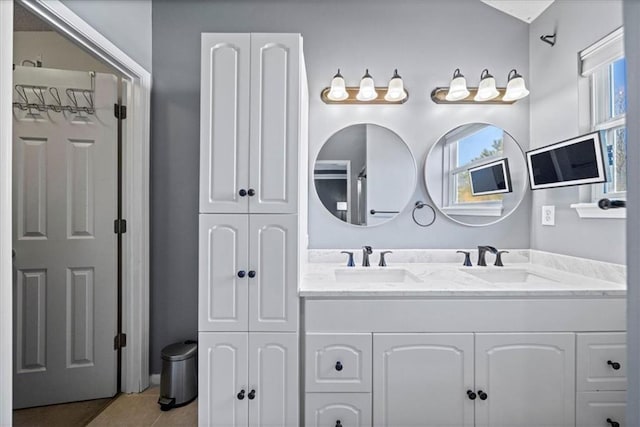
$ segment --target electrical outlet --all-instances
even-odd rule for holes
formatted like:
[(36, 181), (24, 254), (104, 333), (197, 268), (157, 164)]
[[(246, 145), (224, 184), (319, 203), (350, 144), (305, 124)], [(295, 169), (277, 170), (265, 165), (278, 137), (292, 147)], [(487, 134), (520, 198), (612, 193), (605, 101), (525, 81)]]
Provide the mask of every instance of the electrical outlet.
[(541, 224), (544, 225), (551, 226), (555, 226), (555, 206), (542, 206), (542, 215)]

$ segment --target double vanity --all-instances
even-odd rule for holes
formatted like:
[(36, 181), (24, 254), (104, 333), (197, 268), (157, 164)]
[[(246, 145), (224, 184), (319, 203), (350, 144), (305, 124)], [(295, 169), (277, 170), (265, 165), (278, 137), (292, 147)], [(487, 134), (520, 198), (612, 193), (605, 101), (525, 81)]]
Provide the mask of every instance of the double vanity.
[(302, 296), (304, 365), (305, 421), (306, 427), (343, 426), (601, 426), (624, 425), (626, 370), (624, 269), (614, 265), (535, 251), (512, 251), (504, 256), (505, 267), (464, 267), (454, 251), (428, 251), (396, 250), (387, 257), (388, 267), (344, 267), (339, 251), (309, 251), (309, 263), (298, 293)]

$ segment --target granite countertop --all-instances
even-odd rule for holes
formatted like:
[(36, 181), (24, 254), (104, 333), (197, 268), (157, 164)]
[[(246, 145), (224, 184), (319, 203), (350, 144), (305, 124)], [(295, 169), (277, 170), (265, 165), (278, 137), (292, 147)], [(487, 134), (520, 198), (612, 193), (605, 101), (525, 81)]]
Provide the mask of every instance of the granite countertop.
[[(440, 251), (434, 255), (434, 251), (405, 251), (397, 255), (396, 263), (389, 257), (389, 267), (346, 267), (344, 263), (334, 262), (329, 250), (324, 255), (312, 254), (298, 292), (301, 297), (420, 297), (424, 298), (509, 297), (626, 297), (626, 273), (624, 266), (536, 251), (513, 251), (509, 259), (505, 259), (505, 267), (464, 267), (458, 262), (449, 262), (449, 251)], [(386, 274), (403, 276), (404, 282), (379, 277)], [(349, 279), (360, 274), (367, 274), (374, 278), (363, 281)], [(487, 256), (487, 264), (493, 259)], [(340, 280), (335, 279), (340, 274)]]

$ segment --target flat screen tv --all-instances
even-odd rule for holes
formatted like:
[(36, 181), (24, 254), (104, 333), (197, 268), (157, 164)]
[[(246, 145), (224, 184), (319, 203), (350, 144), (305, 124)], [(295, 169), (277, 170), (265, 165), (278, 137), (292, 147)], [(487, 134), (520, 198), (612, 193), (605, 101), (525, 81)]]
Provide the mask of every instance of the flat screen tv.
[(568, 186), (606, 182), (606, 175), (599, 131), (588, 134), (526, 152), (531, 190)]
[(493, 194), (512, 192), (512, 188), (508, 162), (508, 158), (505, 158), (468, 169), (469, 173), (471, 186), (471, 191), (473, 196), (479, 196)]

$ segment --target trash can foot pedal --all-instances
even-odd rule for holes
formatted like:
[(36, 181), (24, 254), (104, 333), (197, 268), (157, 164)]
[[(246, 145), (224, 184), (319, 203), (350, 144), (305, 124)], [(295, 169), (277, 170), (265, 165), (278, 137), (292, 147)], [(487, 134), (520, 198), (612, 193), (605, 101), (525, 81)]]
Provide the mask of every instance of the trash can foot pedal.
[(158, 400), (158, 404), (160, 404), (161, 408), (159, 408), (163, 411), (167, 411), (171, 409), (175, 406), (175, 398), (171, 398), (161, 397)]

